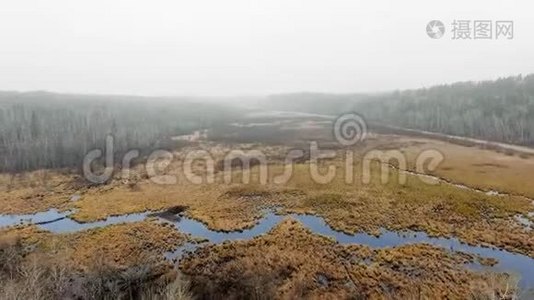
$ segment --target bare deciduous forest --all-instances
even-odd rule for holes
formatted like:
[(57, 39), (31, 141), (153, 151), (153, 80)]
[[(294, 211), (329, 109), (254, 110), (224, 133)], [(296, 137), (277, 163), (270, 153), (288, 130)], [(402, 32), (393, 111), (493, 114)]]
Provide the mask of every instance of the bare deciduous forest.
[(356, 106), (357, 111), (360, 111), (370, 119), (380, 120), (396, 126), (489, 140), (517, 144), (534, 145), (534, 74), (523, 77), (519, 76), (500, 79), (495, 81), (469, 82), (438, 86), (425, 89), (412, 90), (394, 93), (375, 97)]
[[(195, 129), (208, 127), (224, 120), (230, 120), (238, 114), (233, 109), (224, 105), (193, 102), (188, 99), (150, 98), (123, 96), (105, 96), (65, 95), (41, 92), (24, 93), (2, 92), (0, 96), (0, 171), (18, 171), (42, 168), (73, 167), (78, 166), (87, 152), (93, 149), (102, 147), (108, 134), (114, 135), (116, 154), (132, 149), (147, 150), (171, 146), (169, 136), (188, 133)], [(369, 95), (357, 94), (347, 95), (303, 93), (274, 95), (269, 97), (265, 104), (268, 108), (296, 111), (302, 111), (334, 115), (349, 111), (358, 112), (371, 121), (408, 128), (516, 144), (534, 145), (534, 75), (501, 78), (495, 81), (465, 82), (420, 89)]]
[(190, 102), (186, 99), (145, 98), (139, 97), (111, 96), (63, 95), (43, 92), (21, 93), (1, 92), (0, 97), (0, 170), (9, 172), (48, 168), (76, 167), (80, 165), (85, 154), (90, 150), (104, 147), (106, 135), (111, 134), (114, 138), (114, 149), (116, 154), (132, 149), (149, 150), (155, 148), (167, 148), (172, 146), (169, 136), (187, 133), (195, 129), (207, 127), (233, 115), (230, 109), (221, 105)]

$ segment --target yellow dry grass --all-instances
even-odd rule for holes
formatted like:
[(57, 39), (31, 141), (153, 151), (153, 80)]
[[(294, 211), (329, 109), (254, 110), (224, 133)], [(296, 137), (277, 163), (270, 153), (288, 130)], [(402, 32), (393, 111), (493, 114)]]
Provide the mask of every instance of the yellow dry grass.
[(445, 159), (433, 173), (450, 181), (489, 191), (491, 190), (534, 198), (534, 184), (529, 184), (534, 173), (534, 157), (518, 155), (474, 146), (470, 147), (437, 140), (402, 136), (388, 136), (378, 135), (376, 140), (371, 142), (371, 147), (397, 149), (405, 153), (412, 168), (418, 154), (427, 149), (437, 149), (444, 155)]
[(53, 207), (62, 209), (67, 205), (71, 197), (76, 191), (72, 183), (75, 179), (72, 175), (53, 170), (40, 170), (38, 171), (23, 173), (15, 175), (9, 174), (0, 174), (0, 213), (7, 214), (21, 214), (32, 213), (46, 210)]
[(59, 260), (77, 268), (83, 270), (104, 264), (111, 267), (123, 269), (140, 264), (146, 264), (152, 261), (163, 261), (165, 252), (172, 251), (187, 241), (190, 237), (177, 231), (171, 224), (158, 222), (154, 220), (148, 220), (140, 222), (120, 224), (73, 233), (55, 235), (40, 229), (33, 225), (27, 225), (3, 229), (0, 233), (0, 246), (7, 246), (19, 243), (28, 250), (30, 255), (48, 255), (48, 260)]
[(468, 255), (454, 254), (429, 245), (411, 245), (388, 249), (375, 250), (359, 245), (342, 246), (324, 237), (313, 234), (299, 223), (291, 219), (286, 219), (267, 234), (250, 240), (205, 247), (195, 254), (184, 259), (181, 263), (182, 271), (191, 277), (193, 286), (198, 295), (208, 298), (215, 295), (222, 297), (253, 298), (259, 295), (269, 298), (284, 299), (304, 298), (309, 299), (348, 299), (353, 298), (376, 299), (452, 299), (467, 298), (481, 287), (488, 286), (488, 277), (484, 274), (468, 271), (464, 266), (465, 262), (470, 262), (473, 258)]

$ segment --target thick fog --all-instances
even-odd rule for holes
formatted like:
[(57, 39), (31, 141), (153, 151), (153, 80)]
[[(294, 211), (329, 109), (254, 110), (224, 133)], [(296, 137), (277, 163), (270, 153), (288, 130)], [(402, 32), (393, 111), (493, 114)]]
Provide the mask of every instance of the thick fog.
[[(366, 92), (420, 87), (463, 80), (479, 80), (529, 73), (534, 70), (534, 22), (532, 1), (421, 1), (375, 0), (371, 1), (337, 0), (264, 0), (126, 1), (19, 0), (3, 2), (0, 8), (0, 90), (42, 90), (83, 93), (111, 93), (149, 95), (252, 95), (304, 91), (331, 92)], [(514, 39), (452, 40), (451, 23), (455, 20), (510, 20), (514, 22)], [(447, 30), (441, 39), (431, 39), (426, 32), (427, 22), (435, 19), (443, 21)]]

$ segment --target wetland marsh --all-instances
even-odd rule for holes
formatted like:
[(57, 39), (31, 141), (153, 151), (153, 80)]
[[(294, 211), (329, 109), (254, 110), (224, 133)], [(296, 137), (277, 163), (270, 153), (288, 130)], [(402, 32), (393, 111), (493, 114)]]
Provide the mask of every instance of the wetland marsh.
[[(27, 187), (28, 179), (44, 175), (35, 173), (10, 179), (12, 186), (4, 195), (4, 208), (0, 215), (0, 225), (10, 236), (18, 234), (38, 252), (47, 252), (50, 236), (54, 236), (78, 266), (86, 269), (95, 256), (104, 255), (111, 258), (109, 263), (126, 269), (146, 254), (168, 266), (173, 266), (190, 279), (193, 288), (200, 296), (215, 293), (240, 294), (236, 281), (229, 283), (213, 274), (230, 274), (241, 263), (241, 268), (254, 264), (253, 280), (269, 281), (269, 292), (274, 297), (297, 295), (341, 297), (355, 292), (373, 298), (386, 291), (400, 295), (410, 295), (417, 292), (423, 295), (438, 294), (444, 297), (454, 297), (482, 289), (505, 287), (508, 281), (517, 280), (517, 288), (527, 293), (534, 283), (534, 233), (525, 226), (531, 220), (534, 207), (526, 184), (520, 190), (503, 182), (491, 184), (492, 173), (473, 170), (479, 176), (459, 177), (472, 167), (492, 169), (497, 159), (508, 170), (523, 171), (513, 166), (520, 164), (528, 171), (532, 158), (513, 156), (475, 147), (466, 147), (426, 138), (371, 133), (365, 143), (349, 149), (354, 157), (353, 182), (346, 184), (344, 154), (349, 148), (334, 147), (328, 136), (329, 124), (315, 115), (289, 120), (283, 115), (273, 123), (261, 119), (253, 126), (231, 125), (213, 130), (212, 138), (192, 142), (173, 154), (175, 158), (164, 172), (177, 176), (176, 184), (158, 185), (145, 176), (146, 170), (138, 166), (131, 170), (134, 175), (129, 183), (122, 182), (119, 175), (103, 186), (76, 185), (76, 178), (64, 173), (49, 173), (45, 176), (52, 182), (60, 177), (63, 184), (50, 184), (45, 188)], [(268, 184), (259, 183), (260, 166), (250, 166), (251, 184), (238, 183), (245, 169), (238, 168), (232, 175), (236, 182), (223, 184), (224, 172), (216, 172), (213, 183), (191, 184), (180, 171), (183, 166), (182, 158), (188, 151), (199, 150), (209, 151), (216, 161), (233, 149), (259, 150), (266, 154), (268, 161)], [(306, 145), (312, 136), (320, 146), (337, 154), (327, 161), (338, 170), (330, 182), (318, 185), (311, 179), (309, 163), (305, 158), (293, 166), (292, 175), (284, 184), (276, 184), (273, 179), (285, 170), (284, 154), (288, 151)], [(381, 163), (371, 164), (371, 183), (362, 183), (364, 155), (369, 150), (400, 149), (408, 158), (408, 168), (404, 170), (389, 165), (389, 181), (384, 184), (380, 179)], [(413, 172), (415, 152), (438, 146), (446, 155), (445, 170), (438, 169), (428, 174), (436, 183), (428, 185)], [(297, 263), (301, 267), (292, 266), (293, 260), (314, 240), (321, 241), (314, 251), (327, 251), (319, 262), (312, 260)], [(147, 234), (162, 237), (165, 242), (162, 246), (138, 236), (129, 242), (123, 235), (150, 224)], [(257, 143), (254, 136), (257, 131), (278, 132), (278, 136), (267, 145)], [(275, 274), (269, 273), (282, 257), (290, 261), (284, 268), (296, 269)], [(433, 278), (418, 276), (431, 270), (421, 265), (413, 265), (415, 259), (436, 267)], [(209, 275), (200, 267), (207, 258), (214, 273)], [(232, 132), (235, 142), (223, 144), (219, 141), (226, 138), (226, 132)], [(196, 174), (205, 175), (205, 164), (192, 166)], [(269, 269), (255, 251), (269, 254)], [(463, 286), (445, 274), (454, 274), (470, 284)], [(472, 165), (462, 164), (465, 155), (475, 155)], [(233, 266), (223, 263), (212, 265), (223, 254)], [(135, 250), (135, 243), (147, 244), (147, 250)], [(22, 196), (25, 202), (14, 206), (16, 194)], [(408, 178), (403, 185), (398, 177), (403, 171)], [(344, 257), (350, 253), (352, 258), (345, 262), (331, 253)], [(79, 244), (95, 244), (80, 251)], [(270, 250), (279, 246), (280, 257)], [(287, 232), (296, 232), (298, 241)], [(165, 238), (172, 230), (174, 238)], [(378, 278), (371, 279), (371, 274), (380, 274)], [(220, 290), (221, 283), (226, 287), (224, 292)], [(244, 119), (244, 124), (255, 119)], [(397, 263), (389, 259), (396, 256)]]

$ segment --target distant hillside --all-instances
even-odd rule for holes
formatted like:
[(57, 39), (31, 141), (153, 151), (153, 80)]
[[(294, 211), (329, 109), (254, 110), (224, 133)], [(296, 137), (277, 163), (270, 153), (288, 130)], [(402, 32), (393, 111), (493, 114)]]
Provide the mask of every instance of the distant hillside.
[(357, 95), (353, 96), (345, 95), (303, 94), (274, 96), (268, 106), (273, 108), (329, 114), (350, 111), (355, 111), (363, 115), (369, 120), (411, 129), (416, 129), (509, 143), (534, 146), (534, 75), (502, 78), (494, 81), (470, 82), (461, 82), (448, 85), (443, 85), (427, 88), (370, 95)]
[(264, 107), (268, 109), (288, 111), (295, 111), (312, 113), (331, 114), (339, 114), (353, 109), (355, 102), (363, 100), (368, 98), (368, 96), (360, 94), (347, 94), (343, 95), (337, 94), (309, 93), (293, 93), (291, 94), (286, 94), (270, 95), (264, 105)]

